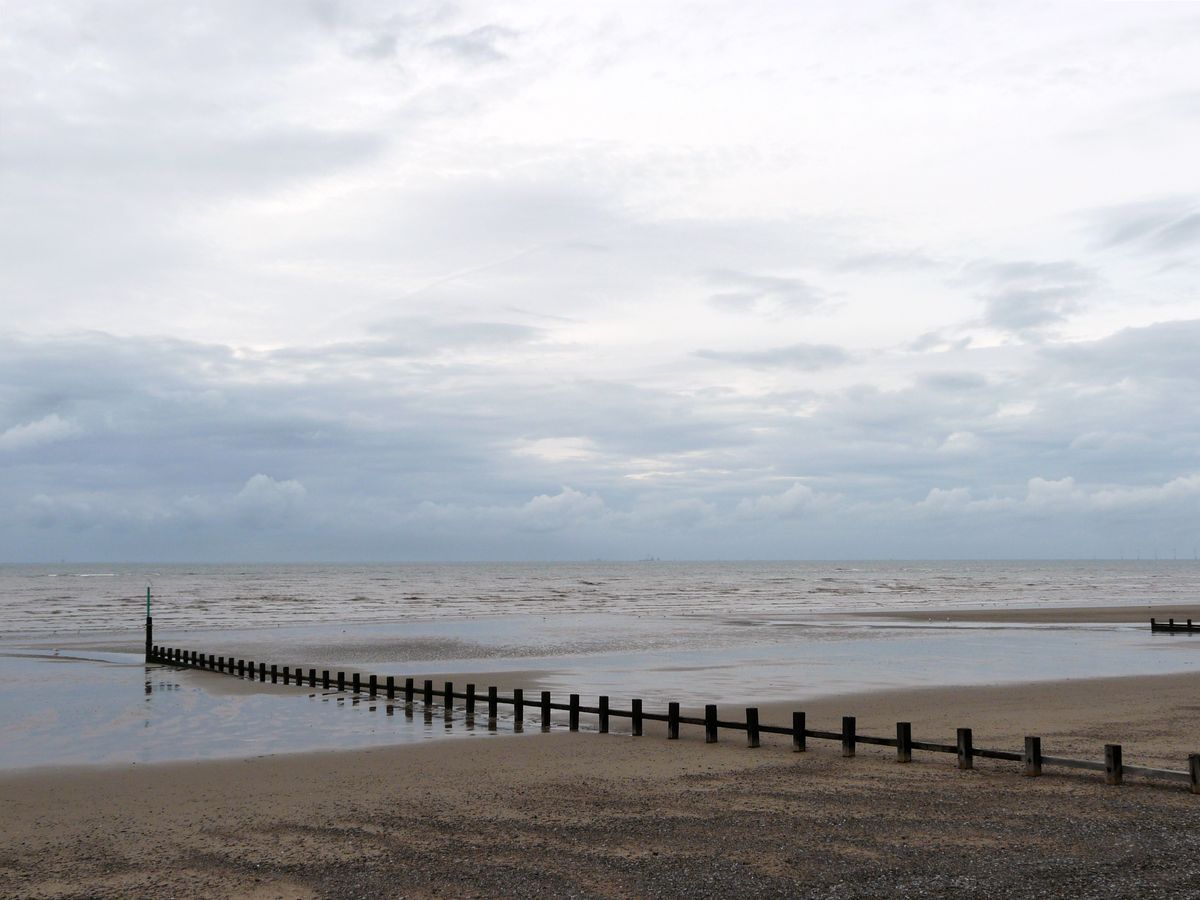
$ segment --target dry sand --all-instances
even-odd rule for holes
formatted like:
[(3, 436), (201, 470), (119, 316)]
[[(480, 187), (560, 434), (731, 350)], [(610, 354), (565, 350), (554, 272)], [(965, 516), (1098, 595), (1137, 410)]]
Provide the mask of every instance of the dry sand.
[[(0, 777), (0, 897), (37, 897), (757, 896), (1160, 897), (1200, 896), (1200, 799), (1178, 785), (1135, 781), (1109, 788), (1098, 775), (1053, 771), (1039, 779), (1023, 778), (1016, 764), (978, 761), (975, 771), (958, 771), (951, 756), (920, 755), (912, 765), (898, 765), (887, 748), (861, 747), (856, 759), (842, 759), (835, 744), (814, 741), (808, 754), (793, 754), (782, 740), (748, 751), (739, 734), (723, 733), (720, 744), (704, 745), (696, 728), (684, 728), (685, 740), (587, 733), (490, 737), (394, 748), (180, 764), (38, 771)], [(859, 715), (860, 732), (892, 734), (896, 718), (911, 720), (918, 739), (947, 739), (960, 724), (974, 727), (977, 746), (1018, 747), (1023, 733), (1042, 733), (1046, 751), (1098, 756), (1105, 741), (1123, 742), (1127, 761), (1182, 767), (1186, 753), (1200, 750), (1200, 677), (1187, 675), (980, 688), (900, 691), (807, 703), (810, 727), (834, 729), (842, 713)], [(787, 722), (787, 705), (764, 711), (764, 721)]]

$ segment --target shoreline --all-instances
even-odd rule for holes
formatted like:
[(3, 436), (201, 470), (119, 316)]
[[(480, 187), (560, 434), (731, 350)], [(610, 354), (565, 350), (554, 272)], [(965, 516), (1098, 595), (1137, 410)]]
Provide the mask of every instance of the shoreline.
[(981, 609), (975, 608), (955, 608), (920, 610), (872, 611), (854, 611), (849, 614), (856, 618), (866, 618), (938, 623), (943, 622), (959, 623), (980, 622), (990, 623), (1063, 624), (1144, 624), (1148, 631), (1151, 617), (1163, 622), (1172, 617), (1179, 621), (1185, 621), (1189, 618), (1200, 622), (1200, 602), (1193, 604), (1165, 604), (1129, 606), (1019, 607)]
[[(1081, 897), (1177, 890), (1194, 878), (1195, 835), (1200, 832), (1200, 799), (1175, 785), (1147, 781), (1109, 788), (1099, 774), (1050, 770), (1038, 780), (1021, 777), (1018, 764), (978, 759), (974, 771), (956, 770), (953, 757), (921, 753), (911, 765), (897, 765), (889, 748), (860, 746), (856, 759), (842, 759), (836, 742), (810, 741), (809, 752), (795, 755), (782, 737), (747, 750), (741, 733), (723, 732), (719, 744), (704, 744), (702, 728), (684, 727), (681, 741), (664, 740), (659, 726), (643, 736), (553, 733), (211, 761), (25, 770), (0, 774), (0, 809), (7, 823), (0, 841), (0, 894), (21, 897), (205, 894), (214, 897), (491, 896), (724, 896), (739, 892), (784, 895), (904, 896), (957, 890), (967, 877), (973, 895), (1027, 896), (1069, 889)], [(1101, 759), (1104, 742), (1123, 743), (1126, 763), (1179, 768), (1187, 753), (1200, 751), (1200, 674), (870, 692), (806, 702), (810, 728), (832, 727), (842, 714), (857, 714), (861, 732), (891, 734), (896, 719), (912, 720), (914, 737), (937, 740), (962, 725), (975, 728), (977, 746), (1019, 747), (1022, 734), (1042, 734), (1045, 752)], [(782, 722), (793, 704), (762, 705), (763, 722)]]

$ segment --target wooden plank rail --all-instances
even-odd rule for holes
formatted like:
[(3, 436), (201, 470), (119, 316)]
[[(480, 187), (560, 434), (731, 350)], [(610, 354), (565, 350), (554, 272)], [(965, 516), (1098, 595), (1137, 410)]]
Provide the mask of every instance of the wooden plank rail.
[[(956, 755), (958, 769), (971, 770), (975, 758), (1021, 763), (1023, 775), (1038, 777), (1046, 766), (1105, 773), (1106, 783), (1120, 786), (1129, 775), (1188, 785), (1191, 793), (1200, 795), (1200, 753), (1189, 754), (1187, 771), (1171, 770), (1125, 764), (1120, 744), (1104, 745), (1104, 760), (1086, 760), (1043, 754), (1040, 736), (1027, 736), (1022, 752), (975, 747), (971, 728), (957, 728), (955, 743), (913, 740), (911, 723), (898, 722), (894, 738), (859, 733), (854, 716), (844, 716), (840, 731), (808, 728), (805, 712), (793, 712), (791, 727), (760, 723), (757, 708), (746, 708), (744, 721), (718, 718), (718, 706), (706, 704), (703, 716), (682, 716), (679, 702), (671, 701), (665, 714), (645, 710), (641, 698), (634, 698), (629, 709), (614, 707), (607, 696), (599, 696), (597, 706), (582, 706), (579, 694), (571, 694), (567, 702), (555, 702), (550, 691), (541, 691), (539, 701), (525, 700), (523, 689), (514, 689), (509, 696), (500, 695), (497, 686), (487, 686), (488, 728), (495, 730), (498, 705), (513, 707), (514, 730), (521, 730), (527, 704), (539, 710), (541, 730), (550, 730), (552, 712), (567, 712), (570, 731), (578, 731), (580, 715), (596, 716), (598, 731), (607, 733), (610, 718), (630, 719), (632, 736), (642, 736), (644, 721), (666, 723), (668, 740), (678, 739), (680, 726), (703, 727), (705, 742), (717, 743), (721, 730), (747, 732), (747, 747), (760, 747), (760, 734), (790, 737), (793, 751), (804, 752), (809, 738), (841, 743), (843, 757), (854, 757), (858, 744), (897, 748), (897, 762), (910, 763), (914, 751)], [(278, 683), (280, 673), (286, 686), (292, 681), (293, 668), (150, 644), (146, 662), (218, 672), (262, 682)], [(475, 683), (467, 684), (465, 691), (456, 691), (451, 681), (436, 690), (431, 679), (424, 679), (419, 698), (414, 678), (404, 678), (403, 697), (406, 718), (411, 718), (415, 700), (424, 703), (427, 721), (431, 715), (435, 697), (440, 698), (448, 721), (458, 700), (464, 700), (467, 718), (473, 718), (478, 697)], [(370, 673), (364, 685), (361, 673), (351, 672), (350, 695), (366, 692), (375, 698), (380, 687), (378, 676)], [(384, 683), (388, 700), (396, 699), (396, 676), (387, 676)], [(337, 672), (334, 693), (347, 694), (346, 672)], [(331, 691), (331, 672), (321, 671), (321, 690)], [(294, 668), (294, 684), (304, 687), (305, 671), (299, 667)], [(308, 688), (317, 689), (317, 670), (307, 670)], [(1173, 624), (1176, 630), (1193, 628), (1191, 620), (1185, 626)]]

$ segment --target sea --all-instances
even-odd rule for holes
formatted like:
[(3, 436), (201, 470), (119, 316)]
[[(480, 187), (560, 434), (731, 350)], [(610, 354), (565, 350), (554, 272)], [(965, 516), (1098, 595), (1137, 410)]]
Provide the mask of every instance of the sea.
[[(61, 765), (119, 765), (371, 746), (427, 740), (502, 738), (516, 729), (504, 716), (492, 727), (329, 691), (288, 689), (144, 663), (142, 653), (148, 589), (157, 644), (302, 667), (476, 683), (523, 684), (530, 690), (643, 699), (648, 708), (674, 700), (689, 706), (794, 700), (899, 688), (1196, 671), (1200, 638), (1163, 641), (1143, 623), (1069, 625), (946, 621), (945, 610), (1106, 606), (1142, 607), (1148, 620), (1156, 606), (1200, 605), (1200, 564), (1193, 560), (1041, 561), (646, 562), (276, 565), (0, 565), (0, 769)], [(901, 610), (919, 614), (904, 620), (886, 617)]]

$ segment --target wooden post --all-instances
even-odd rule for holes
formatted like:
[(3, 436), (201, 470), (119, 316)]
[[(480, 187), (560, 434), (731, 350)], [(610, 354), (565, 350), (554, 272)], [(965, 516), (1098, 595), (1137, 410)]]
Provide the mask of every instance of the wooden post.
[(352, 692), (356, 694), (360, 692), (361, 688), (360, 673), (354, 672), (352, 675)]
[(395, 700), (395, 676), (389, 675), (386, 679), (386, 698), (389, 700)]
[(433, 683), (431, 679), (425, 679), (423, 683), (423, 701), (425, 706), (428, 707), (432, 705), (433, 701)]
[(243, 659), (238, 659), (238, 676), (244, 678), (245, 674), (246, 661)]
[(598, 727), (599, 733), (609, 733), (609, 696), (599, 696), (599, 706)]
[(468, 683), (466, 687), (466, 717), (473, 718), (475, 714), (476, 698), (476, 687), (474, 683)]
[(1188, 756), (1189, 765), (1190, 789), (1193, 795), (1200, 795), (1200, 753), (1193, 753)]
[(345, 675), (344, 671), (337, 671), (337, 690), (340, 692), (345, 690)]
[(856, 748), (856, 717), (852, 716), (844, 716), (842, 720), (842, 756), (848, 758), (855, 756)]
[(405, 694), (404, 698), (406, 704), (411, 705), (414, 699), (414, 678), (406, 678), (404, 689)]
[(270, 675), (272, 684), (278, 683), (278, 677), (277, 664), (271, 664)]
[(453, 710), (454, 692), (452, 682), (448, 681), (444, 683), (443, 698), (443, 707), (446, 712), (450, 712)]
[(541, 727), (543, 731), (549, 731), (551, 728), (551, 691), (542, 691), (540, 696), (541, 712)]
[(912, 732), (911, 723), (907, 722), (898, 722), (896, 726), (897, 742), (897, 761), (901, 763), (910, 763), (912, 759)]
[(957, 748), (958, 768), (962, 770), (968, 770), (973, 768), (973, 741), (972, 730), (969, 728), (957, 728)]
[(368, 687), (369, 693), (372, 698), (376, 697), (378, 688), (377, 677), (375, 674), (370, 674), (368, 682)]
[(705, 743), (716, 743), (718, 739), (717, 714), (717, 706), (713, 704), (707, 704), (705, 707)]
[(1123, 781), (1122, 747), (1118, 744), (1105, 744), (1105, 769), (1106, 783), (1110, 785), (1120, 785)]
[(524, 711), (523, 688), (513, 688), (514, 719), (515, 726), (518, 730), (523, 727), (524, 717)]
[(265, 683), (267, 674), (266, 667), (265, 663), (259, 662), (259, 679), (260, 683)]
[(672, 701), (668, 705), (668, 740), (675, 740), (679, 738), (679, 724), (680, 711), (678, 702)]
[(642, 701), (639, 697), (631, 700), (631, 728), (633, 736), (643, 736), (643, 718)]
[(1040, 736), (1026, 736), (1023, 757), (1023, 775), (1033, 777), (1040, 776), (1042, 772), (1042, 757)]
[(323, 689), (328, 689), (330, 685), (330, 670), (322, 670), (322, 685)]
[(490, 721), (494, 721), (497, 717), (498, 713), (498, 691), (497, 686), (493, 685), (488, 687), (488, 717)]
[(757, 708), (746, 708), (746, 714), (747, 736), (747, 748), (756, 748), (760, 747), (759, 717)]
[(317, 677), (315, 668), (309, 668), (309, 687), (315, 688), (317, 684)]
[(282, 669), (283, 683), (286, 685), (290, 684), (290, 667), (285, 665)]
[(792, 715), (792, 746), (793, 752), (806, 752), (806, 713), (802, 711), (794, 711)]
[[(255, 677), (255, 662), (251, 660), (247, 662), (247, 667), (248, 675), (249, 679), (253, 681)], [(186, 653), (185, 656), (186, 659)]]
[(224, 672), (225, 668), (225, 656), (218, 656), (218, 665), (217, 672)]
[(569, 698), (569, 730), (575, 732), (579, 730), (579, 714), (580, 698), (578, 694), (571, 694)]
[(146, 617), (145, 630), (145, 662), (151, 662), (154, 656), (153, 633), (153, 620), (149, 613)]

